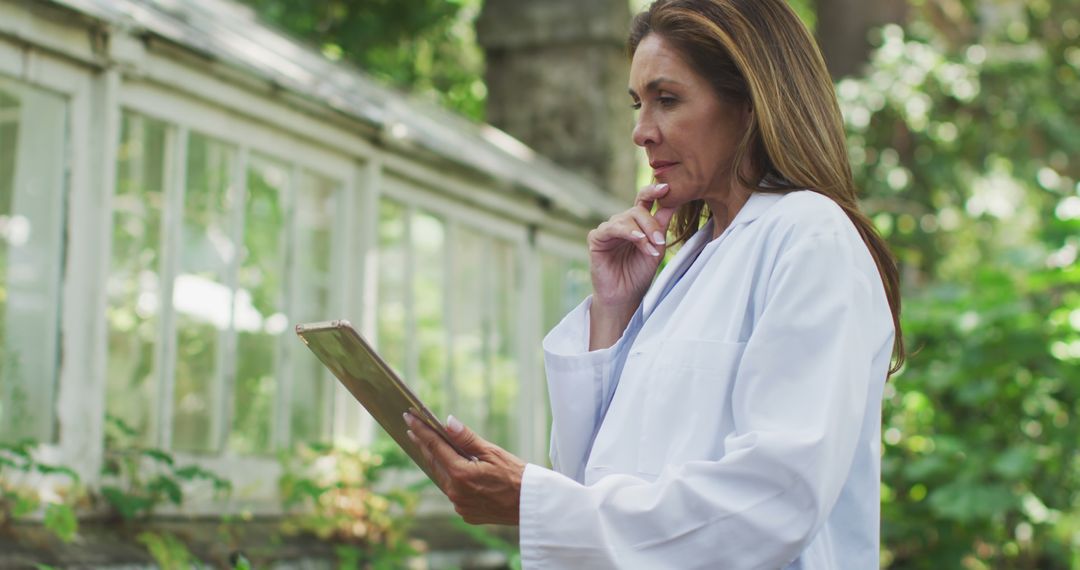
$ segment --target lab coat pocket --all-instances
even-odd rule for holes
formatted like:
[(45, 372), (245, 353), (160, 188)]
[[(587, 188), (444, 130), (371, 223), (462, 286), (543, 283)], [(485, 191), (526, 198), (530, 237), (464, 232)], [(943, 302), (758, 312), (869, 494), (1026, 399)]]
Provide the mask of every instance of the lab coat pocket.
[(648, 373), (646, 396), (641, 428), (641, 441), (638, 459), (638, 470), (645, 474), (657, 475), (668, 465), (675, 466), (691, 461), (720, 459), (724, 453), (724, 439), (733, 429), (730, 394), (746, 344), (696, 339), (672, 339), (664, 342)]

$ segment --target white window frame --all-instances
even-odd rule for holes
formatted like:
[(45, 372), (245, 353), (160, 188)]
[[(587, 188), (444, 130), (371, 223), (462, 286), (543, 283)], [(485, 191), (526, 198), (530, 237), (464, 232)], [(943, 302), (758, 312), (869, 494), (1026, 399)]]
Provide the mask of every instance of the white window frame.
[[(542, 296), (543, 276), (541, 272), (543, 255), (549, 255), (561, 258), (565, 260), (581, 262), (588, 266), (589, 257), (584, 234), (576, 241), (565, 236), (546, 232), (537, 233), (533, 252), (536, 275), (536, 318), (534, 330), (539, 330), (543, 318), (541, 305), (543, 301)], [(531, 443), (535, 456), (535, 463), (546, 466), (549, 462), (549, 428), (551, 420), (549, 407), (547, 403), (548, 397), (546, 378), (544, 371), (543, 351), (541, 344), (544, 336), (540, 336), (534, 348), (535, 360), (532, 365), (537, 378), (533, 385), (537, 405), (533, 407), (532, 414), (529, 418), (532, 439)]]
[[(519, 454), (540, 464), (547, 455), (547, 442), (535, 438), (537, 420), (547, 421), (541, 375), (531, 355), (539, 353), (540, 252), (551, 246), (576, 258), (585, 248), (562, 236), (585, 235), (580, 226), (512, 193), (519, 191), (462, 169), (450, 169), (376, 148), (373, 131), (352, 131), (360, 122), (350, 118), (338, 123), (334, 112), (319, 105), (293, 105), (254, 78), (251, 84), (221, 79), (221, 66), (194, 67), (164, 51), (155, 50), (124, 30), (111, 30), (107, 58), (93, 51), (85, 41), (67, 41), (86, 31), (81, 24), (54, 24), (20, 8), (0, 7), (0, 15), (14, 14), (14, 22), (35, 23), (25, 30), (15, 23), (17, 35), (0, 37), (0, 73), (68, 97), (69, 107), (67, 211), (81, 213), (68, 218), (60, 329), (62, 354), (56, 398), (59, 421), (58, 444), (44, 446), (42, 459), (75, 467), (86, 483), (96, 484), (102, 462), (106, 387), (106, 283), (111, 262), (112, 206), (122, 110), (129, 110), (170, 124), (170, 138), (192, 131), (294, 164), (341, 182), (340, 225), (345, 235), (333, 255), (341, 273), (335, 277), (334, 307), (374, 339), (377, 301), (377, 207), (382, 196), (437, 214), (447, 223), (448, 241), (461, 223), (514, 243), (521, 257), (518, 345)], [(281, 470), (276, 461), (258, 457), (180, 455), (180, 461), (196, 463), (231, 478), (245, 496), (234, 495), (229, 510), (247, 508), (256, 513), (277, 512), (276, 479)], [(359, 425), (350, 425), (342, 411), (356, 406), (355, 400), (335, 381), (333, 438), (353, 445), (372, 441), (373, 421), (368, 414), (358, 414)], [(193, 496), (184, 509), (188, 514), (221, 513), (221, 504)], [(279, 391), (279, 412), (288, 422), (287, 388)], [(450, 251), (445, 266), (447, 277), (454, 274), (454, 257)], [(176, 225), (183, 209), (163, 212)], [(175, 151), (169, 159), (182, 167), (186, 161)], [(280, 443), (285, 432), (279, 428), (274, 437)], [(173, 151), (187, 147), (173, 140)]]
[[(338, 232), (332, 253), (331, 312), (355, 319), (358, 304), (354, 286), (359, 280), (361, 250), (358, 255), (348, 250), (364, 241), (357, 219), (364, 190), (358, 189), (358, 174), (366, 169), (353, 158), (319, 146), (288, 131), (261, 124), (224, 109), (134, 78), (122, 80), (118, 98), (119, 116), (128, 111), (165, 123), (167, 131), (164, 226), (168, 236), (162, 243), (162, 299), (172, 299), (172, 285), (178, 271), (177, 250), (185, 190), (187, 140), (191, 132), (222, 142), (237, 150), (232, 184), (246, 193), (247, 158), (256, 152), (287, 166), (291, 170), (285, 203), (296, 200), (298, 175), (303, 171), (337, 182), (338, 209), (334, 229)], [(272, 457), (237, 455), (224, 448), (220, 455), (208, 455), (173, 452), (179, 462), (197, 464), (229, 478), (235, 487), (230, 506), (268, 515), (278, 511), (276, 481), (282, 466)], [(163, 306), (157, 360), (164, 376), (155, 377), (158, 393), (156, 417), (159, 446), (171, 448), (173, 381), (176, 337), (173, 310)], [(291, 412), (292, 373), (291, 356), (304, 348), (286, 332), (277, 346), (281, 351), (275, 419), (272, 431), (275, 446), (286, 446)], [(213, 382), (214, 389), (225, 392), (214, 408), (215, 442), (222, 442), (231, 426), (229, 404), (234, 397), (231, 374), (221, 374)], [(323, 380), (336, 385), (326, 406), (328, 415), (355, 401), (325, 370)], [(193, 497), (185, 503), (185, 514), (210, 514), (221, 509), (210, 497)], [(328, 439), (355, 439), (359, 426), (349, 426), (333, 420)], [(297, 221), (294, 215), (288, 216), (289, 245), (295, 244)], [(286, 302), (291, 308), (302, 292), (290, 285)], [(221, 356), (229, 360), (227, 367), (236, 360), (231, 345)], [(295, 262), (289, 268), (288, 284), (297, 283)], [(235, 267), (230, 267), (227, 286), (235, 290)], [(237, 224), (231, 229), (241, 231)]]
[[(115, 77), (109, 74), (96, 74), (90, 69), (51, 55), (28, 45), (0, 38), (0, 73), (31, 86), (56, 93), (66, 98), (68, 118), (65, 139), (65, 183), (63, 200), (65, 213), (64, 268), (60, 277), (61, 305), (57, 333), (62, 357), (59, 361), (54, 405), (58, 427), (55, 443), (43, 443), (38, 450), (42, 461), (66, 465), (78, 473), (83, 482), (95, 482), (101, 462), (104, 398), (103, 342), (91, 332), (104, 314), (103, 262), (108, 260), (100, 252), (102, 219), (108, 211), (104, 206), (106, 174), (100, 165), (111, 158), (114, 149), (109, 140), (109, 113), (94, 112), (96, 108), (108, 108), (108, 102), (115, 92)], [(66, 484), (66, 480), (54, 479), (55, 483)]]
[[(416, 169), (410, 169), (408, 173), (393, 171), (384, 174), (380, 196), (402, 204), (406, 210), (407, 220), (418, 210), (433, 214), (443, 220), (446, 230), (446, 256), (443, 270), (450, 281), (455, 274), (457, 259), (454, 253), (453, 241), (460, 227), (465, 226), (480, 234), (504, 240), (516, 249), (516, 255), (520, 268), (519, 276), (521, 286), (514, 304), (517, 315), (515, 335), (518, 384), (517, 397), (517, 423), (514, 427), (515, 435), (514, 452), (529, 460), (547, 455), (546, 443), (538, 450), (534, 428), (538, 411), (543, 412), (543, 405), (535, 399), (539, 394), (536, 385), (539, 379), (531, 355), (540, 341), (535, 331), (538, 314), (536, 310), (539, 289), (535, 277), (533, 248), (530, 242), (531, 227), (521, 223), (500, 219), (496, 214), (463, 204), (446, 196), (443, 192), (415, 179)], [(453, 394), (455, 384), (452, 367), (448, 367), (444, 379), (447, 394)], [(444, 299), (447, 323), (451, 322), (453, 308), (449, 298), (450, 288), (446, 287), (447, 295)], [(416, 377), (415, 359), (408, 357), (404, 374), (408, 377)], [(448, 354), (453, 354), (454, 338), (448, 325), (445, 334)], [(406, 314), (411, 315), (412, 292), (409, 286), (406, 296)], [(373, 304), (365, 313), (375, 314), (377, 307), (377, 293), (370, 295)], [(405, 353), (412, 355), (416, 351), (410, 341)], [(411, 243), (407, 241), (405, 246), (411, 249)]]

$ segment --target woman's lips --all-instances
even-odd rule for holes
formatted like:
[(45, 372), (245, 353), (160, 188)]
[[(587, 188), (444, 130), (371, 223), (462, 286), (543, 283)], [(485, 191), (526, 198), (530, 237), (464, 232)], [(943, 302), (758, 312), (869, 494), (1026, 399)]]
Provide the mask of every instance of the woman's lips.
[(660, 161), (649, 164), (653, 169), (653, 173), (654, 177), (660, 176), (666, 173), (679, 164), (680, 163), (675, 162), (671, 162)]

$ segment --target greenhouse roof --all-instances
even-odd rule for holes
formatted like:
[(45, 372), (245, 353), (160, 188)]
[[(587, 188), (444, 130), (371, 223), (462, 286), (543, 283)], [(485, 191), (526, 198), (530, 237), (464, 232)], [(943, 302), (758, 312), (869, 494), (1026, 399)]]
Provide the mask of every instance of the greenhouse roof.
[(561, 168), (495, 127), (476, 123), (428, 103), (412, 99), (375, 81), (356, 68), (329, 60), (318, 51), (260, 21), (251, 8), (229, 0), (49, 0), (118, 29), (135, 35), (154, 36), (228, 65), (368, 125), (385, 135), (381, 139), (409, 148), (419, 148), (524, 190), (552, 207), (583, 219), (604, 218), (623, 207), (616, 199), (582, 177)]

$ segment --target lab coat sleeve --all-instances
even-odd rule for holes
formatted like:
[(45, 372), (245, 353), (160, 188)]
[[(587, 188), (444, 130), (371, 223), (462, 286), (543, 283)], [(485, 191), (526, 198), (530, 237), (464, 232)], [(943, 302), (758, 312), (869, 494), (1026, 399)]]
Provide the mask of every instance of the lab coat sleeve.
[(622, 339), (608, 349), (589, 352), (589, 320), (590, 296), (564, 318), (543, 340), (545, 366), (552, 417), (550, 456), (554, 470), (582, 482), (585, 463), (602, 404), (602, 396), (610, 375), (610, 368)]
[(854, 245), (837, 232), (806, 236), (779, 252), (766, 286), (765, 300), (743, 354), (732, 388), (735, 429), (724, 441), (724, 456), (714, 461), (696, 461), (666, 466), (652, 482), (632, 475), (607, 475), (589, 486), (533, 464), (526, 467), (521, 490), (520, 540), (523, 568), (683, 568), (774, 569), (785, 567), (801, 553), (830, 514), (851, 467), (865, 410), (872, 355), (867, 343), (867, 316), (872, 308), (871, 283), (856, 267)]

